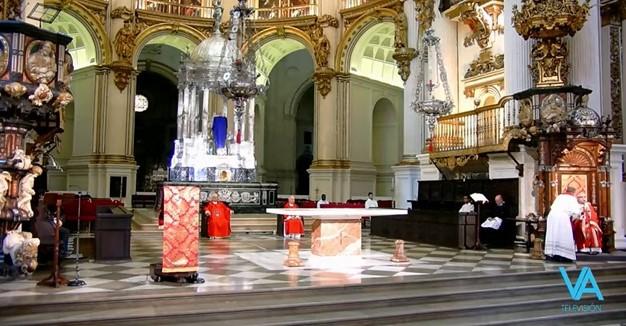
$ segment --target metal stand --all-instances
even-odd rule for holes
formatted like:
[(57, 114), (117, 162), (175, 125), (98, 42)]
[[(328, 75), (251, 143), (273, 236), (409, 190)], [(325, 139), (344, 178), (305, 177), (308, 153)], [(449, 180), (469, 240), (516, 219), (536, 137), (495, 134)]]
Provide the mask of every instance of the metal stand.
[(53, 262), (51, 275), (47, 278), (37, 283), (37, 285), (57, 287), (61, 286), (68, 285), (67, 279), (60, 274), (59, 267), (59, 246), (60, 218), (60, 214), (61, 200), (57, 200), (56, 205), (56, 221), (54, 221), (55, 225), (54, 245)]
[(481, 244), (480, 239), (480, 214), (480, 210), (482, 203), (478, 201), (477, 206), (477, 213), (475, 227), (475, 237), (476, 239), (474, 247), (471, 249), (476, 250), (485, 250), (485, 247)]
[(79, 272), (80, 272), (79, 263), (79, 259), (80, 253), (79, 249), (80, 243), (80, 228), (81, 206), (82, 192), (78, 192), (78, 201), (77, 224), (76, 240), (75, 261), (75, 278), (67, 284), (70, 286), (85, 286), (86, 282), (80, 279)]

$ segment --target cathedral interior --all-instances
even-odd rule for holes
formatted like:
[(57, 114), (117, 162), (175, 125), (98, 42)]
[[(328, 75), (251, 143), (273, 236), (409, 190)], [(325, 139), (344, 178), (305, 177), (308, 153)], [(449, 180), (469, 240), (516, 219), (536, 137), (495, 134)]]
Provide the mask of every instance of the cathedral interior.
[[(626, 322), (626, 114), (626, 0), (0, 0), (0, 237), (5, 262), (0, 259), (0, 320), (3, 325), (111, 323), (131, 324), (376, 325), (505, 325), (618, 324)], [(568, 261), (552, 260), (554, 224), (564, 193), (576, 197), (580, 212), (568, 214), (566, 236), (575, 246)], [(227, 237), (214, 236), (217, 201), (225, 205)], [(292, 212), (303, 230), (290, 238)]]

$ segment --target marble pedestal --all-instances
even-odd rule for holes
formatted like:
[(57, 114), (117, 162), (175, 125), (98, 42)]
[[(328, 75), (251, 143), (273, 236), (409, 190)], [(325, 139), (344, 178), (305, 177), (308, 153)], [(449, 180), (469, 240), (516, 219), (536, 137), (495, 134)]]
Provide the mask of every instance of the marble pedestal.
[(292, 216), (309, 216), (314, 220), (312, 226), (311, 241), (312, 245), (310, 262), (335, 264), (336, 263), (343, 265), (352, 261), (360, 259), (361, 253), (361, 217), (368, 216), (407, 215), (407, 210), (397, 209), (373, 209), (351, 208), (334, 208), (288, 209), (267, 209), (267, 213)]

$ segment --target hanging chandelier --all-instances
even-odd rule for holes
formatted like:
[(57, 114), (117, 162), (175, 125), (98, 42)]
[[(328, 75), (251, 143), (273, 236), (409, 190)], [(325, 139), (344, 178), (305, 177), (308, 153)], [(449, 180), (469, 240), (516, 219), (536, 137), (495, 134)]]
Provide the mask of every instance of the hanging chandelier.
[[(428, 29), (425, 33), (422, 46), (418, 60), (421, 67), (419, 71), (416, 90), (415, 99), (411, 104), (411, 107), (415, 112), (424, 114), (425, 120), (429, 130), (429, 138), (432, 137), (438, 117), (450, 113), (454, 106), (451, 96), (450, 90), (441, 52), (439, 37), (435, 36), (433, 29)], [(445, 99), (436, 99), (435, 92), (443, 87)], [(434, 51), (436, 62), (435, 66), (437, 71), (432, 72), (431, 52)]]

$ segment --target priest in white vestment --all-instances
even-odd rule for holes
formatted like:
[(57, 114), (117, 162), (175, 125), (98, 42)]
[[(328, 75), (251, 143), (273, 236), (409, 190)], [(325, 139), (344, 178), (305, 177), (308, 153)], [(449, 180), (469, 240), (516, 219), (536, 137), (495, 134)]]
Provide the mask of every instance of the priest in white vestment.
[(545, 241), (545, 248), (544, 253), (549, 259), (559, 261), (576, 261), (576, 249), (572, 226), (572, 218), (579, 218), (582, 212), (582, 208), (578, 203), (575, 193), (576, 189), (572, 187), (567, 187), (565, 193), (557, 196), (550, 209), (547, 219), (547, 225)]

